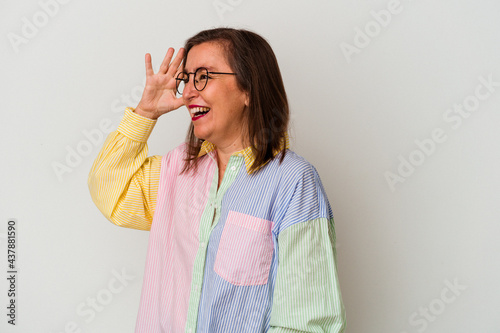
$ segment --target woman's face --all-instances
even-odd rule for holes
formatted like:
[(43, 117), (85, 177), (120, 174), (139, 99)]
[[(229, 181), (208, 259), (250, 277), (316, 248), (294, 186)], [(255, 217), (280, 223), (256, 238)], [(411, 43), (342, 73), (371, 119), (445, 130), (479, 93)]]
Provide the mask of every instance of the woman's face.
[[(193, 83), (194, 75), (190, 75), (189, 81), (186, 85), (183, 92), (183, 100), (190, 114), (194, 127), (194, 133), (197, 138), (203, 139), (215, 144), (218, 148), (239, 150), (245, 148), (245, 143), (242, 135), (245, 124), (243, 116), (243, 110), (248, 104), (248, 95), (238, 87), (235, 75), (210, 74), (206, 87), (201, 91), (196, 90)], [(229, 73), (233, 72), (226, 60), (223, 48), (216, 43), (208, 42), (194, 46), (190, 50), (183, 68), (185, 72), (192, 73), (201, 67), (207, 68), (209, 72), (220, 72)], [(205, 111), (209, 108), (208, 113), (195, 115), (197, 111)]]

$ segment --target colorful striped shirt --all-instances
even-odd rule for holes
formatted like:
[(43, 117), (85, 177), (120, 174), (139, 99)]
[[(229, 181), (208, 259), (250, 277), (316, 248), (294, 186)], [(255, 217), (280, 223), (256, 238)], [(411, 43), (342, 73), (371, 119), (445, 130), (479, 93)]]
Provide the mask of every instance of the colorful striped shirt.
[(341, 296), (336, 265), (335, 236), (332, 211), (316, 169), (293, 151), (288, 150), (282, 163), (278, 156), (253, 173), (248, 172), (254, 157), (250, 148), (234, 153), (230, 158), (220, 185), (218, 181), (217, 150), (208, 142), (203, 143), (197, 171), (182, 173), (185, 155), (185, 145), (181, 145), (164, 156), (147, 157), (147, 140), (155, 124), (152, 120), (136, 114), (128, 108), (117, 130), (109, 135), (90, 172), (89, 187), (94, 202), (106, 217), (116, 225), (150, 231), (147, 259), (137, 323), (135, 332), (232, 332), (273, 332), (343, 332), (345, 328), (345, 312)]

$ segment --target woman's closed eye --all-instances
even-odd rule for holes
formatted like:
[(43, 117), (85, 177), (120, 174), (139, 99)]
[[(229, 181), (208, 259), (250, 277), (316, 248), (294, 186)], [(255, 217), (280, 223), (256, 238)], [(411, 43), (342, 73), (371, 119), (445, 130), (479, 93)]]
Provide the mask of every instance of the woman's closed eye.
[(206, 74), (201, 74), (197, 79), (197, 81), (202, 81), (207, 80), (213, 78), (208, 75)]

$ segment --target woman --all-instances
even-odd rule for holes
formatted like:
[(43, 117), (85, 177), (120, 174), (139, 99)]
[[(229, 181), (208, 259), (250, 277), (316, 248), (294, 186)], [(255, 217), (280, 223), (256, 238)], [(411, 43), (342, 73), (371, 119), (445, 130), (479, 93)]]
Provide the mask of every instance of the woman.
[[(153, 72), (150, 54), (146, 55), (146, 85), (141, 100), (135, 109), (128, 108), (117, 130), (109, 135), (89, 174), (89, 186), (94, 202), (108, 219), (117, 225), (150, 231), (149, 246), (136, 332), (344, 332), (345, 317), (336, 270), (335, 239), (332, 212), (317, 172), (312, 165), (288, 149), (287, 130), (289, 115), (288, 103), (277, 61), (269, 44), (257, 34), (244, 30), (221, 28), (203, 31), (189, 39), (173, 60), (174, 49), (169, 49), (158, 72)], [(163, 157), (147, 157), (147, 140), (158, 117), (182, 106), (186, 106), (192, 120), (186, 142)]]

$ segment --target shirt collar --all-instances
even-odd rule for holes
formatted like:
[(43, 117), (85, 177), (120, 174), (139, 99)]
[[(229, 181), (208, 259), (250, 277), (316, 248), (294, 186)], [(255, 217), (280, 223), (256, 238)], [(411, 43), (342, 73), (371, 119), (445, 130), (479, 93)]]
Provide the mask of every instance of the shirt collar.
[[(234, 152), (231, 156), (242, 156), (244, 159), (246, 168), (248, 174), (252, 174), (250, 169), (255, 160), (255, 156), (250, 146), (246, 148), (239, 151)], [(202, 144), (198, 156), (199, 157), (203, 156), (211, 152), (216, 150), (216, 146), (212, 143), (205, 140)], [(285, 138), (285, 148), (288, 149), (289, 147), (289, 137), (287, 132)], [(280, 152), (275, 150), (274, 157)]]

